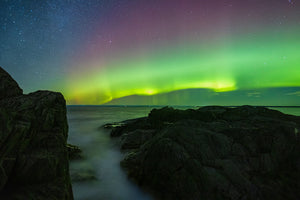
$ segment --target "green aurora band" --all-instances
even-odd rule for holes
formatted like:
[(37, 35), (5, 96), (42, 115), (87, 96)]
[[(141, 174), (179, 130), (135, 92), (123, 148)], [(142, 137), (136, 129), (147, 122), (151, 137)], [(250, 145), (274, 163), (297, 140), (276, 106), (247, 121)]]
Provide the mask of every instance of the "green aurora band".
[(300, 0), (150, 0), (55, 0), (41, 1), (1, 0), (0, 5), (0, 65), (18, 82), (26, 94), (38, 90), (50, 90), (60, 92), (64, 95), (68, 105), (212, 105), (281, 105), (300, 106)]
[[(68, 104), (102, 104), (114, 99), (131, 95), (151, 95), (189, 88), (205, 88), (214, 90), (216, 92), (223, 92), (236, 90), (262, 88), (287, 87), (295, 87), (300, 86), (300, 50), (299, 29), (290, 27), (281, 32), (267, 31), (254, 34), (245, 34), (235, 38), (230, 35), (224, 38), (216, 38), (213, 40), (207, 41), (192, 39), (191, 40), (164, 46), (154, 45), (155, 47), (146, 50), (134, 49), (128, 52), (122, 52), (114, 57), (118, 59), (111, 59), (104, 63), (100, 60), (95, 59), (88, 63), (79, 63), (77, 67), (86, 66), (86, 71), (73, 71), (67, 80), (66, 86), (62, 91), (66, 98)], [(61, 83), (56, 86), (61, 89)]]

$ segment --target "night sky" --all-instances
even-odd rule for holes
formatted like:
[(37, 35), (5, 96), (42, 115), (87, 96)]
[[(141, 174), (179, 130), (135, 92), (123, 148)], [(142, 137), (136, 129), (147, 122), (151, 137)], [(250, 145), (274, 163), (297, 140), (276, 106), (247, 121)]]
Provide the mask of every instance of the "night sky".
[(0, 0), (0, 65), (13, 76), (26, 93), (42, 89), (62, 92), (69, 104), (102, 104), (111, 101), (111, 104), (138, 104), (207, 105), (212, 104), (231, 105), (235, 104), (300, 105), (300, 2), (296, 0)]

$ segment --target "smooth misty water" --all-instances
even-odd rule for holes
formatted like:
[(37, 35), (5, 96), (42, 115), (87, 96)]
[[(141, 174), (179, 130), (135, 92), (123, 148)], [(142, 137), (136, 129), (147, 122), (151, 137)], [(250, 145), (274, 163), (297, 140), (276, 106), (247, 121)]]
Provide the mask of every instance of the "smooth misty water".
[[(135, 185), (127, 179), (127, 177), (120, 167), (119, 163), (121, 160), (123, 155), (120, 153), (119, 149), (114, 140), (110, 138), (109, 131), (99, 127), (107, 123), (123, 121), (124, 120), (146, 116), (153, 107), (120, 107), (70, 106), (66, 109), (68, 110), (69, 136), (68, 142), (71, 144), (78, 145), (83, 151), (83, 155), (85, 159), (78, 161), (72, 161), (70, 164), (70, 170), (79, 169), (89, 169), (94, 170), (97, 180), (82, 182), (73, 182), (73, 189), (75, 200), (97, 200), (101, 199), (112, 200), (148, 200), (152, 199), (150, 195), (146, 194)], [(299, 115), (300, 117), (300, 108), (271, 108), (276, 109), (288, 114)]]
[(128, 180), (126, 174), (121, 169), (119, 163), (122, 158), (119, 148), (109, 136), (109, 131), (99, 127), (107, 123), (122, 121), (128, 119), (146, 116), (152, 108), (148, 107), (92, 107), (70, 106), (66, 109), (68, 110), (69, 136), (68, 142), (71, 144), (78, 145), (83, 151), (85, 159), (78, 161), (72, 161), (70, 164), (70, 170), (79, 169), (93, 169), (98, 180), (83, 182), (73, 182), (73, 190), (75, 199), (90, 200), (106, 199), (107, 200), (151, 200), (150, 196), (142, 192), (141, 190)]

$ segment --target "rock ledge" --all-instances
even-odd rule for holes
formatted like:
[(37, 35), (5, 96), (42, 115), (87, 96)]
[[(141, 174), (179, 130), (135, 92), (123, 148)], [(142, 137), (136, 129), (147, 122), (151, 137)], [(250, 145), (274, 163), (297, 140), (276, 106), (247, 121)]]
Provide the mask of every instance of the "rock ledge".
[(21, 90), (16, 82), (0, 66), (0, 166), (0, 199), (53, 199), (51, 200), (73, 199), (72, 189), (70, 180), (69, 171), (68, 151), (66, 146), (68, 127), (66, 116), (66, 104), (63, 96), (59, 93), (47, 91), (38, 91), (27, 95), (23, 95)]
[(126, 153), (121, 165), (127, 172), (129, 177), (146, 190), (152, 192), (157, 199), (173, 199), (192, 200), (197, 199), (220, 200), (228, 199), (233, 200), (255, 200), (259, 199), (268, 200), (295, 200), (300, 199), (300, 142), (299, 144), (300, 117), (287, 115), (280, 112), (262, 107), (245, 106), (234, 108), (213, 106), (201, 108), (197, 110), (178, 110), (168, 107), (152, 110), (147, 118), (142, 118), (126, 122), (121, 126), (112, 129), (111, 136), (120, 137), (121, 147)]

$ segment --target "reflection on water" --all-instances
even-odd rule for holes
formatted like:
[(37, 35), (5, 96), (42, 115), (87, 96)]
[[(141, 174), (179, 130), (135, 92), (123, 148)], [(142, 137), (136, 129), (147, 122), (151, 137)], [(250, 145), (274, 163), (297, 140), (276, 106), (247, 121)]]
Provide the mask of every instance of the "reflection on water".
[[(108, 123), (121, 121), (134, 118), (146, 116), (153, 107), (97, 107), (69, 106), (68, 109), (69, 137), (68, 142), (79, 146), (83, 151), (83, 155), (85, 159), (78, 161), (72, 161), (70, 164), (70, 170), (79, 169), (84, 168), (88, 170), (92, 170), (97, 179), (83, 182), (73, 182), (73, 190), (75, 199), (84, 200), (97, 200), (101, 199), (110, 200), (149, 200), (153, 198), (143, 192), (136, 186), (128, 180), (126, 175), (120, 167), (119, 163), (122, 157), (118, 147), (109, 136), (109, 131), (99, 128), (102, 125)], [(289, 114), (300, 115), (300, 108), (273, 108)]]

